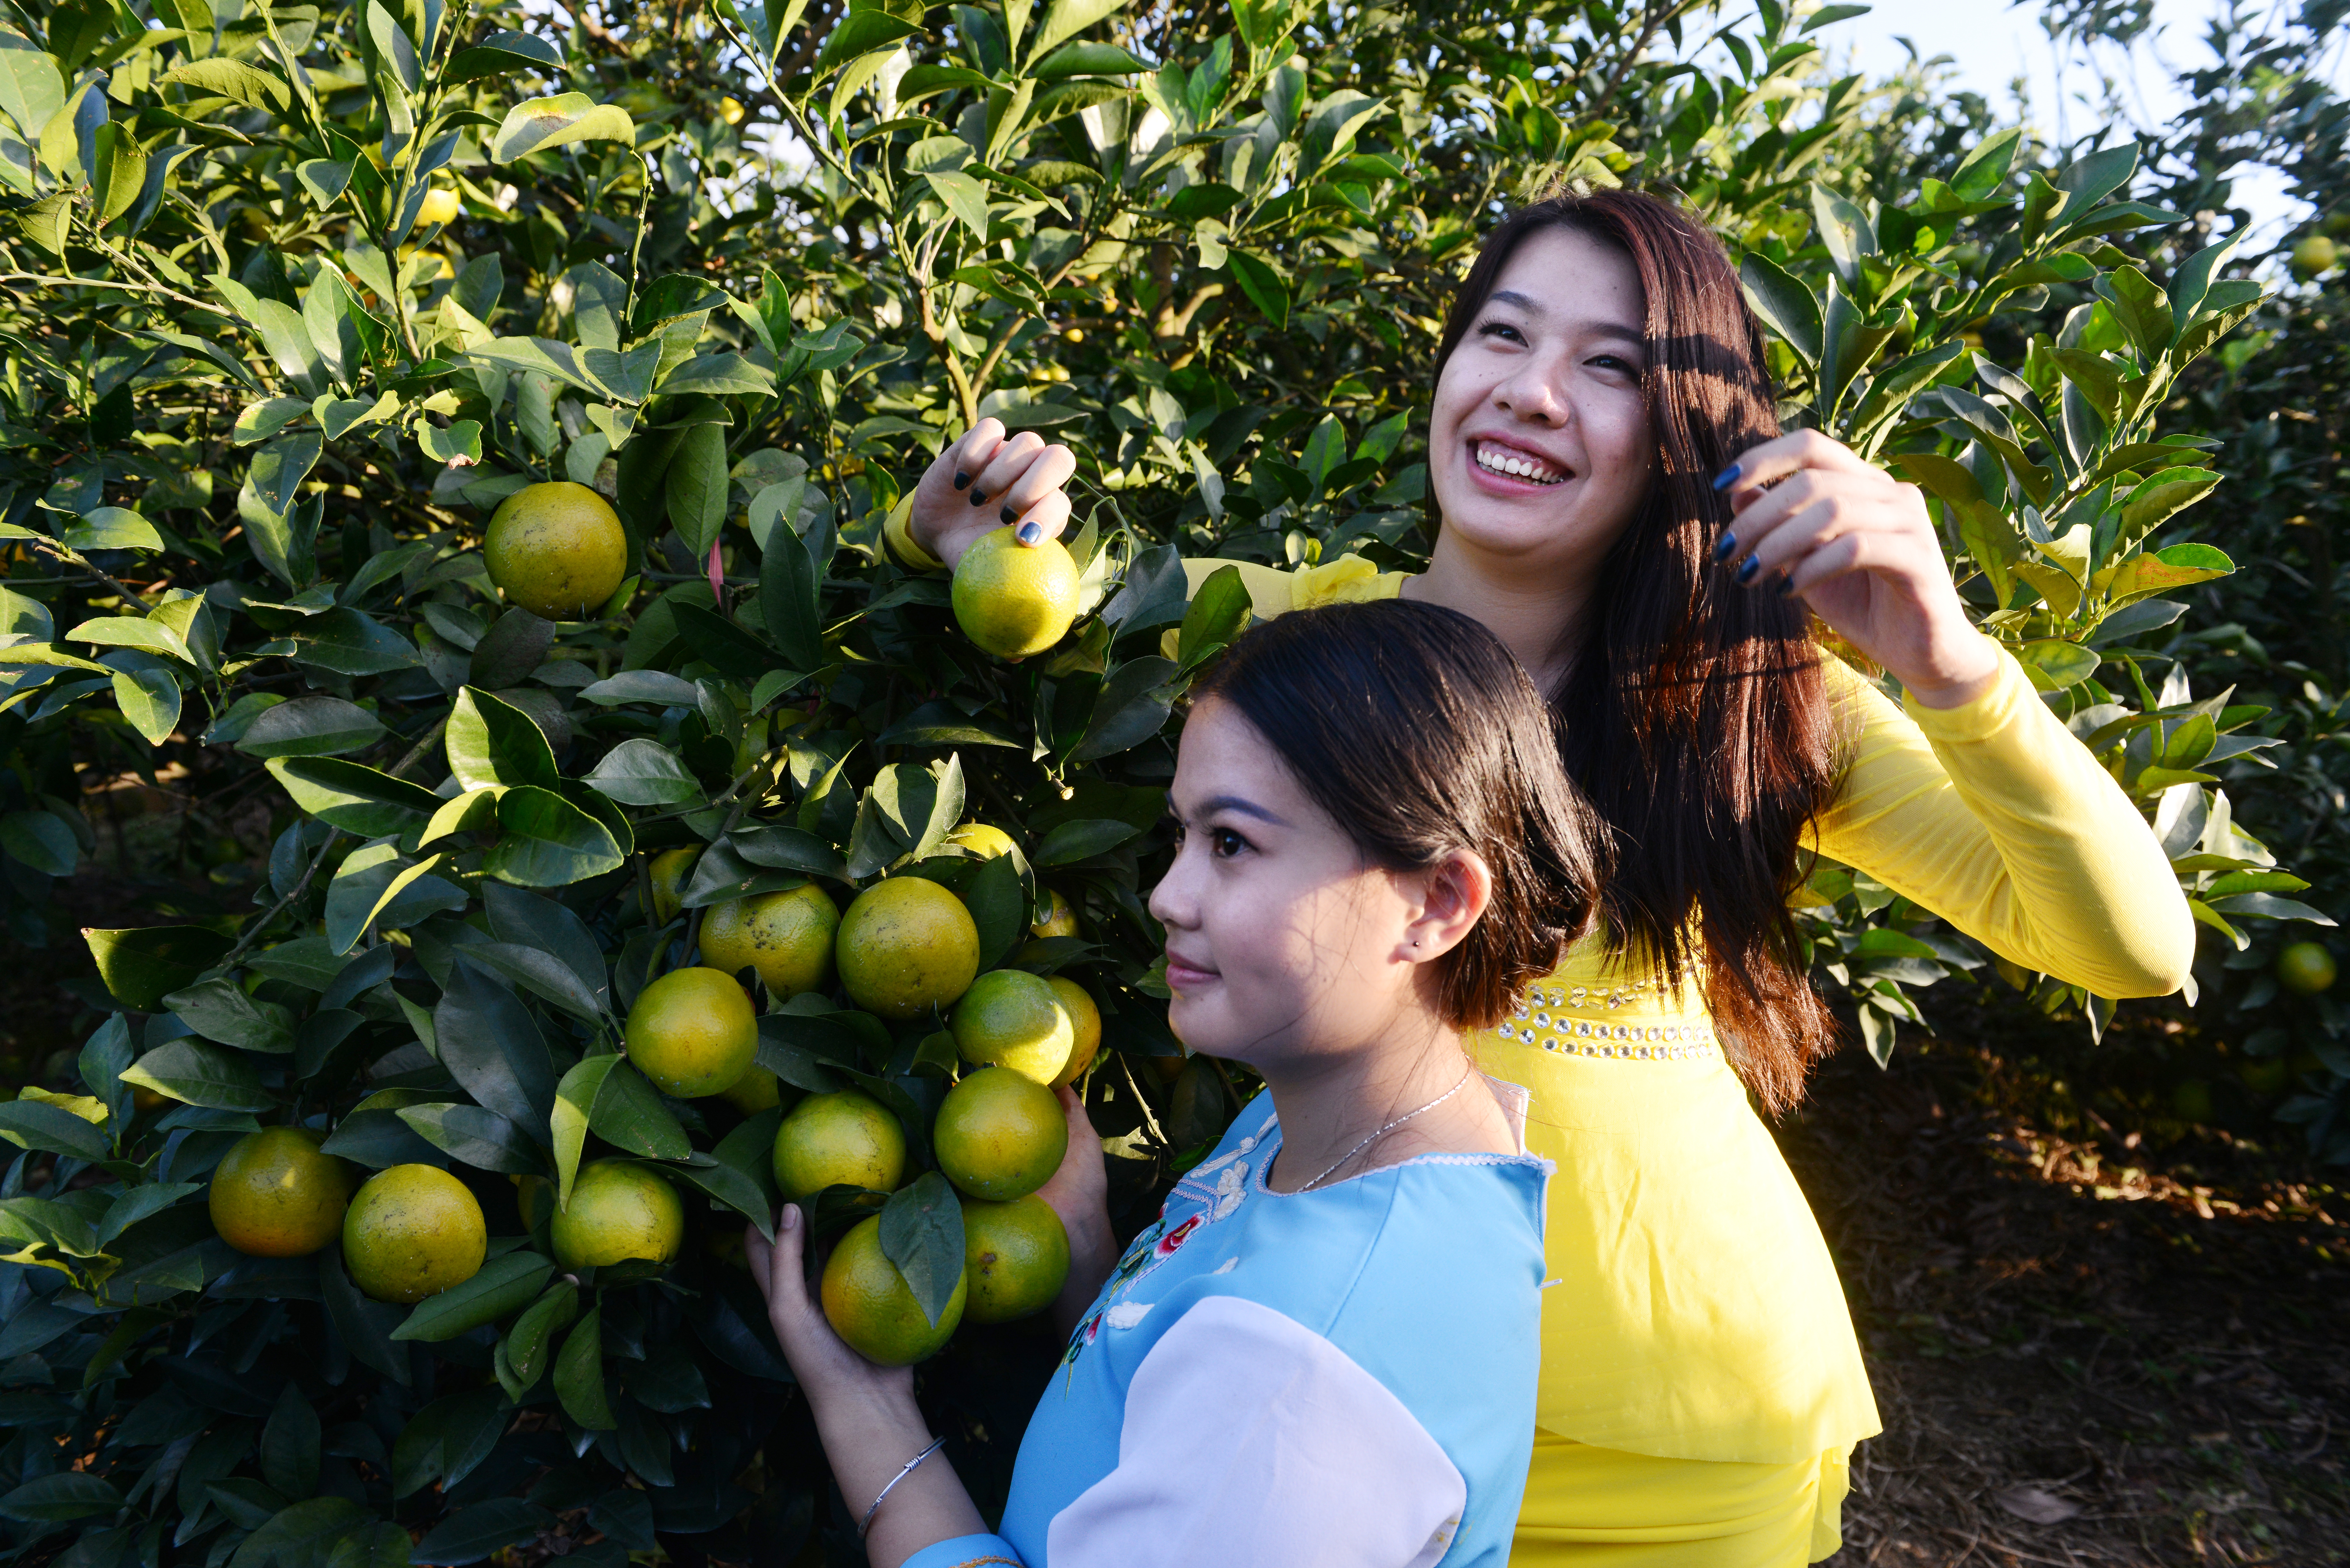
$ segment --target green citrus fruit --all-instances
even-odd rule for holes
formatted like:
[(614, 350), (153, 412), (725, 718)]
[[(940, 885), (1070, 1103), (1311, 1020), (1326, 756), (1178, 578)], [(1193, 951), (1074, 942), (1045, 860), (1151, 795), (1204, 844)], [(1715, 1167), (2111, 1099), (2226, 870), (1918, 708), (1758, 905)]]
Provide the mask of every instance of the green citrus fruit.
[(875, 1363), (889, 1366), (908, 1366), (928, 1358), (944, 1345), (962, 1320), (969, 1282), (959, 1278), (948, 1304), (935, 1325), (930, 1322), (899, 1272), (881, 1251), (879, 1215), (860, 1221), (843, 1236), (827, 1261), (820, 1279), (819, 1298), (827, 1321), (850, 1346)]
[(797, 1202), (831, 1186), (844, 1185), (883, 1193), (896, 1189), (903, 1175), (906, 1158), (906, 1137), (894, 1114), (860, 1091), (845, 1090), (829, 1094), (809, 1095), (784, 1117), (777, 1129), (771, 1155), (773, 1173), (785, 1200)]
[(298, 1127), (275, 1127), (248, 1134), (233, 1145), (215, 1168), (210, 1183), (209, 1208), (215, 1230), (234, 1249), (249, 1255), (271, 1257), (306, 1256), (322, 1249), (338, 1234), (354, 1184), (349, 1168), (340, 1158), (319, 1152), (324, 1135)]
[(463, 1182), (447, 1171), (424, 1164), (403, 1164), (383, 1169), (359, 1189), (342, 1220), (343, 1257), (352, 1281), (369, 1297), (389, 1303), (411, 1303), (466, 1282), (480, 1270), (486, 1253), (486, 1225), (479, 1204)]
[(1045, 1085), (1054, 1082), (1066, 1067), (1075, 1042), (1074, 1021), (1051, 984), (1041, 977), (1018, 970), (996, 970), (976, 978), (953, 1008), (949, 1023), (962, 1059), (976, 1064), (1008, 1066)]
[(1093, 999), (1076, 981), (1057, 974), (1048, 981), (1073, 1022), (1076, 1038), (1066, 1064), (1052, 1082), (1051, 1087), (1059, 1088), (1074, 1083), (1092, 1064), (1100, 1044), (1102, 1033), (1101, 1014)]
[(954, 571), (950, 595), (957, 622), (974, 644), (996, 657), (1018, 659), (1057, 644), (1075, 619), (1078, 605), (1079, 572), (1068, 551), (1055, 539), (1032, 547), (1020, 545), (1009, 525), (990, 531), (970, 545)]
[(1000, 1323), (1029, 1315), (1050, 1305), (1059, 1293), (1069, 1272), (1070, 1255), (1066, 1231), (1055, 1210), (1033, 1194), (1007, 1202), (992, 1202), (966, 1198), (962, 1202), (965, 1246), (965, 1276), (970, 1289), (965, 1315), (976, 1323)]
[(2281, 950), (2275, 962), (2275, 971), (2280, 983), (2289, 990), (2303, 995), (2317, 995), (2330, 989), (2336, 976), (2336, 964), (2329, 950), (2315, 941), (2303, 941), (2289, 945)]
[(2307, 282), (2332, 269), (2338, 260), (2338, 251), (2334, 241), (2322, 234), (2313, 234), (2303, 238), (2294, 245), (2291, 256), (2292, 270), (2298, 278)]
[(1008, 1067), (989, 1066), (969, 1075), (951, 1089), (942, 1100), (932, 1131), (933, 1148), (941, 1169), (962, 1192), (1001, 1203), (1033, 1193), (1055, 1173), (1066, 1150), (1067, 1123), (1060, 1103), (1050, 1088)]
[(735, 1085), (721, 1093), (719, 1097), (733, 1105), (747, 1116), (780, 1105), (782, 1096), (782, 1085), (775, 1074), (754, 1064)]
[(991, 824), (973, 822), (961, 826), (947, 836), (945, 842), (977, 858), (991, 859), (1016, 848), (1016, 842), (1008, 833)]
[(2288, 1085), (2291, 1075), (2288, 1063), (2281, 1056), (2248, 1058), (2240, 1064), (2238, 1072), (2241, 1080), (2251, 1093), (2262, 1098), (2269, 1098), (2282, 1093)]
[(978, 971), (978, 933), (972, 919), (959, 898), (938, 883), (903, 875), (887, 879), (860, 892), (843, 917), (835, 940), (836, 958), (842, 984), (860, 1007), (886, 1018), (903, 1022), (933, 1008), (951, 1005), (969, 988)]
[(797, 888), (722, 903), (708, 910), (700, 935), (702, 963), (732, 975), (745, 967), (753, 968), (776, 999), (787, 999), (827, 983), (833, 969), (833, 938), (840, 920), (837, 909), (824, 890), (812, 882)]
[(1077, 931), (1076, 917), (1068, 903), (1057, 890), (1048, 889), (1049, 911), (1045, 919), (1031, 924), (1032, 936), (1039, 940), (1076, 935)]
[(714, 1095), (733, 1087), (752, 1066), (757, 1045), (757, 1020), (749, 999), (730, 975), (711, 968), (691, 967), (666, 973), (645, 987), (629, 1011), (624, 1031), (628, 1055), (647, 1078), (664, 1092), (681, 1098)]
[(556, 1210), (549, 1230), (557, 1261), (567, 1269), (608, 1266), (630, 1260), (666, 1264), (677, 1255), (684, 1237), (684, 1206), (667, 1179), (645, 1166), (617, 1159), (602, 1159), (581, 1167), (574, 1182), (569, 1206)]
[(427, 192), (417, 213), (416, 221), (419, 226), (425, 227), (447, 223), (457, 216), (461, 209), (461, 198), (458, 191), (446, 187), (434, 187)]
[(548, 619), (578, 619), (595, 613), (618, 589), (627, 575), (629, 562), (626, 533), (610, 505), (594, 489), (567, 481), (532, 484), (506, 498), (494, 511), (484, 540), (484, 557), (490, 576), (509, 602)]
[(656, 925), (665, 925), (681, 914), (683, 888), (701, 852), (700, 846), (685, 846), (662, 852), (652, 858), (648, 868), (648, 877), (653, 898), (653, 918)]

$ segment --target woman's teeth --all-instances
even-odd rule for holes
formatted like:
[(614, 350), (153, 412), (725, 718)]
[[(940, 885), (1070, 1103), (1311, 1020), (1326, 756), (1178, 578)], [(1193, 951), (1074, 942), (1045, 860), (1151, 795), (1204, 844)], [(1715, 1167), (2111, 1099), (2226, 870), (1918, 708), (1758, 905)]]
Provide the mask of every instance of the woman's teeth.
[(1545, 464), (1486, 447), (1480, 442), (1472, 447), (1472, 454), (1478, 465), (1489, 471), (1527, 480), (1535, 483), (1548, 485), (1563, 482), (1565, 476)]

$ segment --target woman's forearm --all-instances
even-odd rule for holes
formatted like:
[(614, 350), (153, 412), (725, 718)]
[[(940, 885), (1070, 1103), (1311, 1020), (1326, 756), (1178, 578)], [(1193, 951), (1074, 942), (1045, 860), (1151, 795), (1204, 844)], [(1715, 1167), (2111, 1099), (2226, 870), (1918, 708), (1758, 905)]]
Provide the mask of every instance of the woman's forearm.
[(816, 1410), (818, 1431), (836, 1480), (850, 1510), (861, 1518), (886, 1486), (890, 1490), (873, 1517), (865, 1545), (871, 1568), (894, 1568), (935, 1542), (985, 1532), (986, 1526), (943, 1453), (935, 1453), (899, 1480), (904, 1465), (931, 1444), (934, 1436), (910, 1397), (847, 1401)]

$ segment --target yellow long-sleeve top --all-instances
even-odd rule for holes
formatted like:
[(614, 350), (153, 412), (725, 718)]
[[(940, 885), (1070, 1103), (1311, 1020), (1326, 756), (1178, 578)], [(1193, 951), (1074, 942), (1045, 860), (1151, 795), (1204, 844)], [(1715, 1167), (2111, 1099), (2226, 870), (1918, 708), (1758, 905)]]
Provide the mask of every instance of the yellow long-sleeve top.
[[(1539, 1426), (1583, 1444), (1667, 1458), (1792, 1465), (1880, 1430), (1842, 1289), (1804, 1196), (1719, 1048), (1696, 987), (1668, 995), (1655, 980), (1611, 960), (1595, 935), (1530, 992), (1517, 1017), (1473, 1042), (1485, 1070), (1532, 1090), (1527, 1145), (1559, 1166), (1549, 1190)], [(2195, 947), (2193, 922), (2158, 843), (2114, 781), (2042, 703), (2017, 663), (2004, 657), (1993, 689), (1960, 709), (1899, 708), (1835, 659), (1825, 662), (1846, 759), (1836, 796), (1814, 824), (1818, 850), (1868, 873), (2019, 964), (2114, 997), (2168, 993), (2184, 982)], [(1243, 566), (1257, 614), (1398, 594), (1404, 579), (1349, 557), (1296, 573)], [(1186, 561), (1192, 587), (1228, 562)]]

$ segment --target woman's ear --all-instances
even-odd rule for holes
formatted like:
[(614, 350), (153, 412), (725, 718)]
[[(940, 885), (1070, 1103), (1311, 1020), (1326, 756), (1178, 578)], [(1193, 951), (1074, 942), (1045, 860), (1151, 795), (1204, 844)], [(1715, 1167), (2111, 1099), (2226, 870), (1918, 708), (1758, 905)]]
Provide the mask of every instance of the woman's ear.
[(1461, 943), (1488, 909), (1492, 896), (1492, 877), (1487, 863), (1472, 850), (1456, 849), (1430, 867), (1415, 874), (1418, 908), (1405, 929), (1402, 956), (1409, 961), (1426, 961), (1440, 956)]

